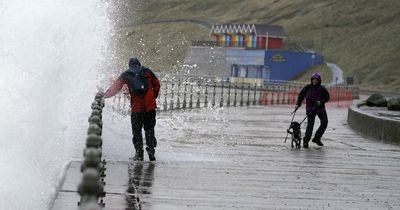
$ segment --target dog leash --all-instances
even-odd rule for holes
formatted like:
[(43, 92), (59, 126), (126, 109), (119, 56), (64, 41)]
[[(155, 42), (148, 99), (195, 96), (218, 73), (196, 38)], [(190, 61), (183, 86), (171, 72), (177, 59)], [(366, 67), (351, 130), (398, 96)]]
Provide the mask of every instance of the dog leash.
[[(290, 114), (293, 115), (291, 120), (291, 124), (293, 122), (295, 115), (299, 107), (296, 107), (298, 108), (294, 108), (296, 109)], [(284, 143), (286, 143), (288, 136), (289, 133), (287, 131), (287, 134), (285, 138)], [(290, 129), (290, 125), (289, 128), (287, 129)]]
[(319, 106), (315, 106), (309, 113), (306, 113), (306, 117), (300, 122), (300, 125), (306, 120), (308, 116), (314, 112)]

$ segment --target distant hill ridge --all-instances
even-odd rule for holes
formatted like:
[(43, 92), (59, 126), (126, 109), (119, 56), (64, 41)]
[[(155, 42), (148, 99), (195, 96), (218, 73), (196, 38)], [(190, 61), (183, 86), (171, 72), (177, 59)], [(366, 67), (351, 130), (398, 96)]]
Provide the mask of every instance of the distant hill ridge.
[[(383, 0), (379, 1), (367, 0), (336, 0), (324, 1), (302, 0), (248, 0), (244, 1), (238, 0), (204, 0), (200, 1), (186, 0), (141, 0), (132, 6), (135, 10), (127, 15), (127, 20), (134, 20), (138, 23), (143, 22), (177, 19), (200, 20), (207, 20), (220, 23), (264, 23), (280, 25), (284, 26), (290, 40), (309, 41), (314, 43), (314, 50), (325, 55), (326, 61), (337, 64), (344, 70), (345, 76), (355, 76), (363, 88), (400, 91), (400, 42), (398, 36), (400, 28), (400, 0)], [(191, 39), (199, 39), (210, 40), (207, 29), (195, 23), (169, 22), (127, 28), (126, 31), (138, 31), (134, 36), (151, 40), (150, 36), (157, 36), (161, 41), (157, 43), (148, 42), (150, 50), (143, 48), (141, 54), (145, 58), (154, 56), (159, 56), (158, 63), (150, 64), (159, 67), (162, 62), (163, 69), (179, 68), (179, 61), (183, 61), (185, 52), (190, 44)], [(162, 54), (153, 51), (158, 49), (161, 53), (164, 47), (174, 45), (174, 52)], [(174, 56), (168, 56), (172, 53)]]

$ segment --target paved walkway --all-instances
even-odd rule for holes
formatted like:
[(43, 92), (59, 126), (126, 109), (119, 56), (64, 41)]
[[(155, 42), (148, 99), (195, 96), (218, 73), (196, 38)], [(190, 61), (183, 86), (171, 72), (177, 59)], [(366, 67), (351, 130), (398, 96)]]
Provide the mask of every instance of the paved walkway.
[[(330, 118), (329, 127), (323, 140), (326, 146), (320, 148), (313, 144), (310, 149), (291, 149), (289, 142), (284, 145), (285, 130), (289, 123), (292, 107), (253, 107), (251, 108), (234, 108), (214, 110), (197, 110), (192, 112), (162, 113), (157, 126), (159, 145), (157, 162), (153, 164), (148, 162), (135, 163), (128, 161), (132, 154), (130, 134), (125, 131), (129, 128), (129, 119), (111, 115), (105, 115), (104, 152), (108, 160), (106, 209), (122, 209), (135, 201), (134, 195), (125, 196), (129, 184), (137, 189), (141, 209), (329, 209), (400, 209), (400, 147), (381, 143), (361, 137), (353, 132), (346, 124), (347, 109), (330, 108), (328, 114)], [(78, 198), (74, 191), (79, 180), (79, 162), (73, 162), (68, 172), (66, 181), (54, 208), (58, 210), (73, 209)], [(304, 116), (298, 113), (297, 121)], [(131, 204), (129, 209), (136, 209)]]
[(336, 84), (340, 84), (344, 83), (343, 72), (343, 70), (335, 64), (329, 63), (327, 63), (327, 65), (330, 69), (332, 73), (332, 79), (331, 84), (334, 85)]

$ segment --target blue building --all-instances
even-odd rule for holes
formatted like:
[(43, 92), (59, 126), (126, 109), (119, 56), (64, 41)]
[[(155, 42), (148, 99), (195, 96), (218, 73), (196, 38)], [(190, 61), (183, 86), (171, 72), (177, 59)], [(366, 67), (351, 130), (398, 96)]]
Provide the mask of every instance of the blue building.
[(325, 63), (322, 55), (312, 52), (297, 52), (278, 50), (274, 51), (264, 50), (256, 50), (234, 49), (227, 49), (226, 54), (226, 63), (231, 66), (230, 80), (234, 81), (238, 78), (243, 78), (261, 80), (267, 82), (276, 80), (283, 81), (291, 80), (305, 71), (310, 68)]

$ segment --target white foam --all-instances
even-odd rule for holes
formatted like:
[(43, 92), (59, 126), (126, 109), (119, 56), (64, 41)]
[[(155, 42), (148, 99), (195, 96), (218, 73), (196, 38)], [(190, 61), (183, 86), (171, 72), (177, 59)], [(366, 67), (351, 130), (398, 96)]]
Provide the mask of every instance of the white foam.
[(90, 104), (96, 90), (96, 69), (101, 65), (103, 57), (102, 51), (106, 45), (109, 29), (109, 25), (106, 14), (106, 4), (95, 0), (80, 1), (76, 0), (67, 1), (63, 0), (16, 0), (10, 1), (0, 0), (0, 7), (0, 172), (0, 209), (4, 210), (11, 209), (47, 209), (54, 193), (64, 166), (72, 158), (80, 155), (82, 150), (87, 126), (87, 117), (90, 112)]

